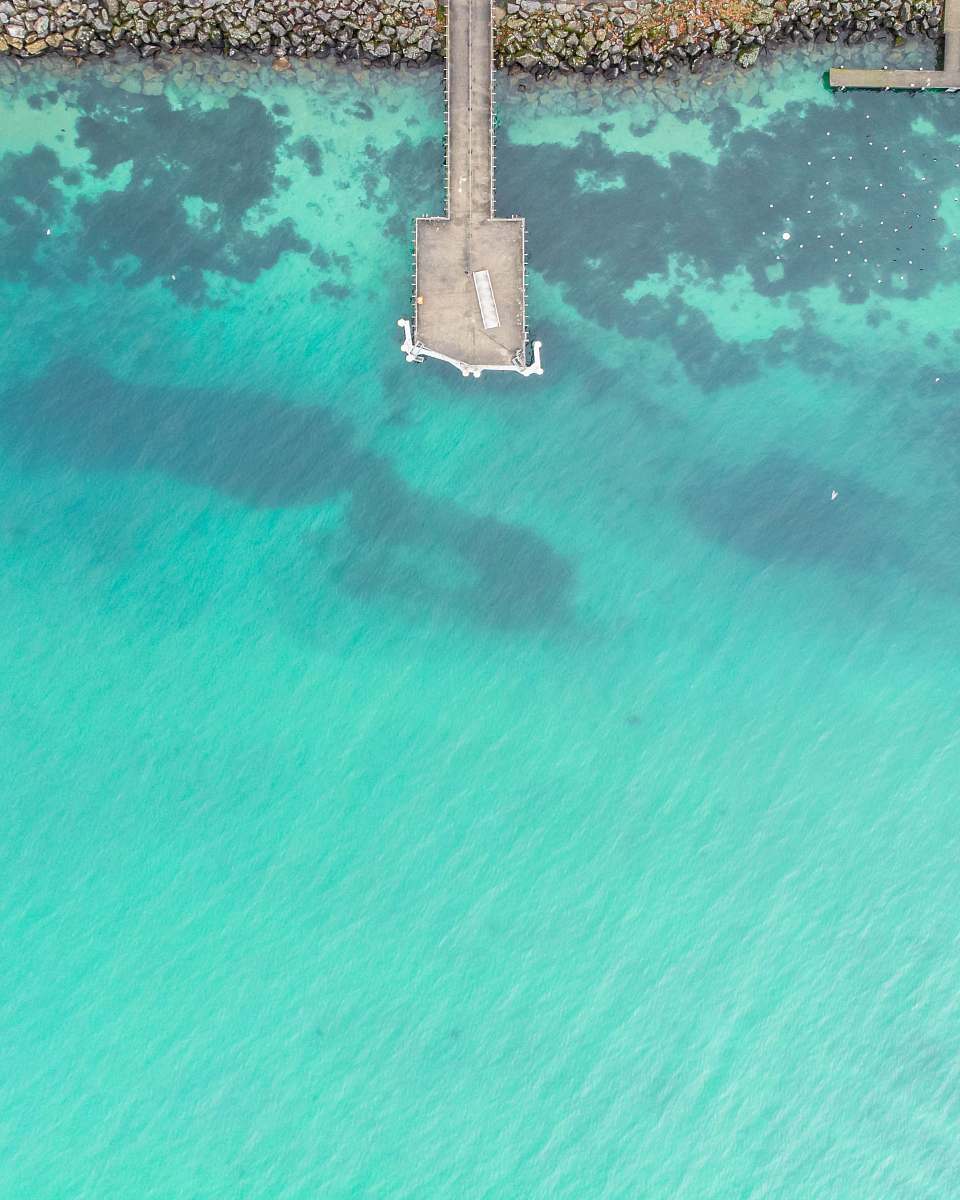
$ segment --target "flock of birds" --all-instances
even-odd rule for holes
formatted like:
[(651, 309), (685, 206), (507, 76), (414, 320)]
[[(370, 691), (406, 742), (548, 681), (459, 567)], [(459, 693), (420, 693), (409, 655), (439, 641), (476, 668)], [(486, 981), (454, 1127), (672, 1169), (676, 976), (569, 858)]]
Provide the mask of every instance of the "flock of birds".
[[(899, 191), (892, 204), (878, 207), (877, 211), (886, 214), (869, 220), (856, 206), (839, 212), (839, 217), (849, 224), (850, 228), (795, 236), (792, 217), (784, 214), (782, 228), (772, 231), (762, 230), (762, 237), (773, 237), (780, 252), (775, 255), (775, 262), (787, 262), (797, 253), (823, 249), (815, 243), (825, 243), (837, 267), (868, 267), (872, 282), (881, 285), (893, 282), (907, 283), (911, 268), (923, 273), (930, 265), (932, 256), (949, 251), (960, 233), (947, 230), (948, 237), (943, 241), (942, 183), (931, 184), (929, 191), (921, 186), (929, 182), (926, 175), (917, 175), (912, 166), (900, 164), (896, 173), (905, 177), (899, 185), (910, 189)], [(897, 153), (891, 146), (868, 138), (866, 148), (885, 154)], [(832, 190), (838, 185), (827, 178), (821, 182), (812, 178), (808, 182), (810, 188)], [(853, 163), (857, 160), (855, 154), (832, 154), (829, 161)], [(892, 191), (883, 180), (862, 185), (864, 193), (874, 188)], [(807, 202), (817, 201), (818, 190), (810, 190), (807, 195)], [(917, 233), (933, 224), (928, 237), (918, 238)], [(900, 234), (910, 234), (909, 241), (922, 244), (906, 246), (907, 238), (896, 239)], [(960, 204), (959, 192), (950, 198), (951, 203)], [(848, 270), (845, 278), (854, 279), (855, 270)], [(806, 208), (804, 216), (814, 216), (813, 208)], [(960, 171), (960, 160), (953, 164), (953, 170)], [(898, 154), (905, 156), (908, 151), (903, 147)], [(806, 166), (814, 167), (813, 160), (808, 160)], [(771, 202), (769, 208), (775, 211), (776, 205)]]

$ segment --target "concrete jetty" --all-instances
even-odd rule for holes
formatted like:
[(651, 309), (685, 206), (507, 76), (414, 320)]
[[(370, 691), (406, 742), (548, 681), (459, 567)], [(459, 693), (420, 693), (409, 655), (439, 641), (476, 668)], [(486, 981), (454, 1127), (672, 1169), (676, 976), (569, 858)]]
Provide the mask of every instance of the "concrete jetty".
[(865, 70), (846, 68), (835, 68), (830, 71), (830, 83), (832, 87), (847, 88), (890, 89), (960, 89), (960, 0), (944, 0), (944, 44), (943, 67), (938, 70)]
[(501, 219), (494, 216), (494, 106), (492, 0), (449, 0), (447, 10), (446, 107), (446, 216), (418, 218), (415, 224), (413, 322), (400, 320), (405, 335), (402, 349), (411, 363), (429, 357), (452, 363), (466, 376), (478, 377), (485, 370), (509, 370), (523, 375), (541, 374), (539, 341), (534, 343), (528, 363), (525, 299), (525, 228), (522, 218)]

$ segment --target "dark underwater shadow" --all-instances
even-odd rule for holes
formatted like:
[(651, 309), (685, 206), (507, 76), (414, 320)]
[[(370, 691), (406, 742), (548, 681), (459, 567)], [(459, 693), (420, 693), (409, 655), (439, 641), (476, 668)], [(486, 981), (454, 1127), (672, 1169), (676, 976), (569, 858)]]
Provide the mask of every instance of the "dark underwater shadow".
[[(87, 157), (80, 168), (65, 168), (54, 149), (42, 145), (29, 152), (0, 154), (0, 276), (48, 287), (64, 274), (71, 279), (87, 278), (92, 268), (107, 272), (131, 288), (157, 281), (186, 305), (212, 304), (207, 278), (211, 273), (246, 284), (272, 268), (285, 253), (308, 254), (311, 248), (290, 218), (269, 221), (275, 199), (290, 184), (280, 167), (300, 159), (313, 176), (323, 171), (319, 149), (309, 137), (289, 144), (290, 124), (277, 119), (256, 97), (234, 96), (224, 105), (206, 109), (197, 104), (173, 105), (167, 96), (133, 96), (86, 77), (64, 85), (77, 115), (75, 142)], [(89, 194), (66, 191), (95, 179), (106, 183)], [(46, 241), (46, 228), (55, 229), (57, 253), (42, 253), (55, 245)]]
[(745, 468), (708, 467), (700, 471), (696, 484), (685, 491), (685, 506), (689, 516), (702, 534), (766, 563), (791, 562), (803, 565), (827, 562), (847, 570), (866, 571), (906, 563), (910, 553), (895, 531), (899, 516), (893, 501), (869, 486), (847, 476), (829, 475), (821, 468), (783, 453), (772, 453)]
[[(514, 143), (507, 134), (498, 141), (498, 202), (503, 210), (525, 214), (530, 268), (561, 288), (566, 301), (588, 319), (636, 340), (659, 338), (672, 345), (688, 378), (705, 391), (756, 375), (773, 346), (724, 341), (707, 317), (686, 303), (682, 292), (644, 296), (644, 281), (664, 278), (674, 261), (695, 274), (701, 285), (744, 269), (757, 296), (799, 302), (819, 287), (834, 286), (842, 302), (857, 305), (872, 299), (928, 295), (936, 285), (954, 281), (956, 263), (941, 248), (951, 234), (940, 204), (942, 193), (956, 186), (956, 156), (947, 149), (955, 120), (942, 97), (897, 98), (866, 94), (827, 105), (792, 102), (758, 128), (741, 125), (735, 110), (723, 105), (713, 116), (710, 138), (720, 151), (714, 164), (678, 149), (666, 164), (640, 149), (614, 150), (598, 133), (583, 132), (575, 145)], [(780, 230), (788, 231), (790, 251), (784, 250)]]
[(701, 534), (712, 541), (767, 566), (826, 567), (851, 581), (898, 576), (921, 588), (955, 599), (960, 595), (960, 531), (953, 508), (917, 509), (880, 491), (854, 476), (828, 472), (818, 465), (781, 452), (769, 454), (747, 466), (732, 468), (706, 463), (699, 472), (696, 484), (686, 489), (682, 502), (688, 519)]
[[(0, 447), (29, 469), (56, 462), (83, 472), (157, 473), (219, 493), (253, 510), (317, 506), (336, 498), (348, 501), (335, 562), (326, 563), (339, 586), (360, 599), (386, 601), (498, 628), (543, 627), (571, 619), (575, 576), (571, 564), (533, 530), (495, 517), (471, 515), (454, 502), (411, 489), (387, 460), (356, 444), (353, 430), (341, 416), (325, 406), (296, 406), (263, 394), (141, 385), (119, 380), (88, 359), (62, 359), (32, 383), (0, 394)], [(315, 545), (304, 553), (324, 553)]]

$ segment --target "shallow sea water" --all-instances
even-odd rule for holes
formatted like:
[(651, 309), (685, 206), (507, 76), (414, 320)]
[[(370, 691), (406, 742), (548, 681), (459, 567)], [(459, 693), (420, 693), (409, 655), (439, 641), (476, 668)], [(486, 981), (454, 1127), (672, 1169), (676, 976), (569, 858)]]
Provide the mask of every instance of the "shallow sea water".
[(530, 333), (543, 341), (544, 378), (463, 380), (439, 364), (406, 365), (395, 322), (410, 307), (410, 217), (441, 209), (440, 73), (352, 73), (326, 64), (282, 74), (187, 59), (172, 67), (35, 65), (0, 75), (0, 713), (0, 946), (0, 1196), (26, 1200), (420, 1197), (872, 1200), (955, 1197), (959, 1178), (957, 638), (960, 634), (960, 138), (953, 95), (829, 94), (821, 79), (837, 50), (782, 55), (762, 68), (634, 87), (501, 83), (498, 210), (528, 217)]

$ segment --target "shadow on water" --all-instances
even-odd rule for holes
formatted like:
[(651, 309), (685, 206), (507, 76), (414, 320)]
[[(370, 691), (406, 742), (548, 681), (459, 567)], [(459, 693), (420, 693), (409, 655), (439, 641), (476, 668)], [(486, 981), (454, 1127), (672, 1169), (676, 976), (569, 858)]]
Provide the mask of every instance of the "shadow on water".
[(87, 359), (62, 360), (34, 382), (0, 397), (0, 441), (6, 451), (29, 468), (55, 461), (83, 471), (158, 472), (194, 486), (211, 489), (253, 509), (318, 506), (335, 499), (348, 500), (343, 526), (336, 535), (337, 561), (324, 563), (340, 586), (358, 598), (402, 603), (415, 610), (461, 616), (494, 628), (514, 628), (550, 625), (570, 619), (575, 575), (570, 563), (532, 530), (491, 516), (475, 516), (453, 502), (411, 489), (386, 459), (356, 445), (352, 430), (341, 417), (323, 406), (294, 406), (264, 395), (127, 384)]
[(415, 216), (440, 215), (444, 210), (443, 156), (437, 153), (437, 143), (429, 138), (416, 142), (404, 138), (387, 150), (368, 144), (364, 151), (364, 160), (359, 171), (359, 178), (364, 190), (366, 203), (385, 215), (385, 233), (392, 238), (412, 242)]
[(911, 554), (894, 530), (899, 511), (892, 500), (858, 480), (829, 474), (820, 468), (782, 453), (772, 453), (746, 468), (705, 468), (685, 495), (686, 510), (696, 526), (712, 539), (764, 562), (792, 562), (800, 565), (827, 562), (847, 570), (871, 570), (908, 563)]
[(59, 185), (65, 181), (65, 173), (57, 155), (47, 146), (38, 146), (29, 152), (18, 154), (6, 154), (0, 157), (0, 279), (42, 281), (43, 269), (36, 256), (45, 239), (45, 228), (56, 223), (63, 215), (66, 205), (65, 196)]
[[(289, 218), (272, 224), (262, 232), (254, 232), (243, 223), (286, 182), (277, 174), (280, 152), (291, 126), (275, 118), (259, 99), (236, 95), (223, 107), (204, 109), (197, 105), (173, 106), (165, 96), (132, 96), (91, 86), (80, 94), (84, 112), (77, 122), (77, 143), (88, 152), (94, 174), (105, 179), (120, 165), (129, 164), (130, 178), (126, 186), (77, 203), (75, 212), (81, 224), (80, 250), (99, 266), (110, 270), (130, 256), (138, 262), (131, 281), (139, 285), (155, 277), (169, 283), (180, 299), (197, 303), (205, 298), (203, 271), (214, 271), (241, 281), (252, 281), (287, 251), (305, 252), (310, 249)], [(199, 213), (190, 215), (183, 200), (189, 199), (200, 205)]]
[(527, 220), (530, 263), (585, 317), (631, 338), (661, 338), (670, 343), (688, 375), (700, 388), (711, 389), (749, 377), (768, 360), (771, 346), (721, 339), (708, 318), (686, 305), (681, 289), (644, 293), (644, 284), (680, 269), (695, 278), (700, 287), (744, 270), (757, 297), (804, 303), (813, 288), (834, 287), (844, 303), (859, 304), (871, 298), (922, 296), (955, 278), (955, 257), (943, 252), (952, 235), (941, 196), (957, 186), (956, 155), (949, 149), (954, 117), (941, 96), (914, 98), (866, 95), (839, 98), (829, 106), (792, 102), (759, 127), (744, 127), (734, 109), (721, 107), (708, 129), (718, 153), (715, 163), (684, 151), (673, 151), (666, 162), (640, 149), (613, 149), (599, 133), (585, 131), (574, 145), (513, 143), (507, 136), (498, 142), (498, 202), (504, 211), (523, 212)]
[(953, 510), (938, 505), (934, 511), (919, 510), (887, 495), (855, 477), (828, 471), (786, 453), (770, 453), (749, 466), (733, 468), (707, 464), (700, 470), (696, 484), (686, 489), (683, 500), (687, 517), (702, 535), (717, 543), (766, 565), (825, 566), (849, 578), (885, 577), (890, 571), (925, 589), (956, 599), (960, 591), (960, 540)]
[[(64, 170), (57, 154), (48, 147), (0, 156), (0, 276), (50, 285), (62, 260), (38, 253), (44, 242), (46, 226), (77, 240), (68, 258), (71, 275), (83, 275), (90, 265), (111, 272), (132, 287), (158, 280), (184, 303), (200, 304), (208, 301), (205, 273), (211, 272), (242, 282), (253, 281), (287, 252), (306, 253), (311, 249), (289, 218), (270, 223), (264, 219), (271, 199), (290, 182), (279, 172), (280, 162), (301, 160), (313, 176), (323, 171), (319, 148), (310, 137), (286, 145), (291, 128), (255, 97), (235, 96), (219, 107), (204, 108), (197, 104), (173, 105), (166, 96), (131, 95), (90, 80), (70, 82), (69, 95), (81, 113), (76, 122), (76, 146), (88, 155), (82, 169)], [(77, 195), (63, 189), (80, 186)]]

